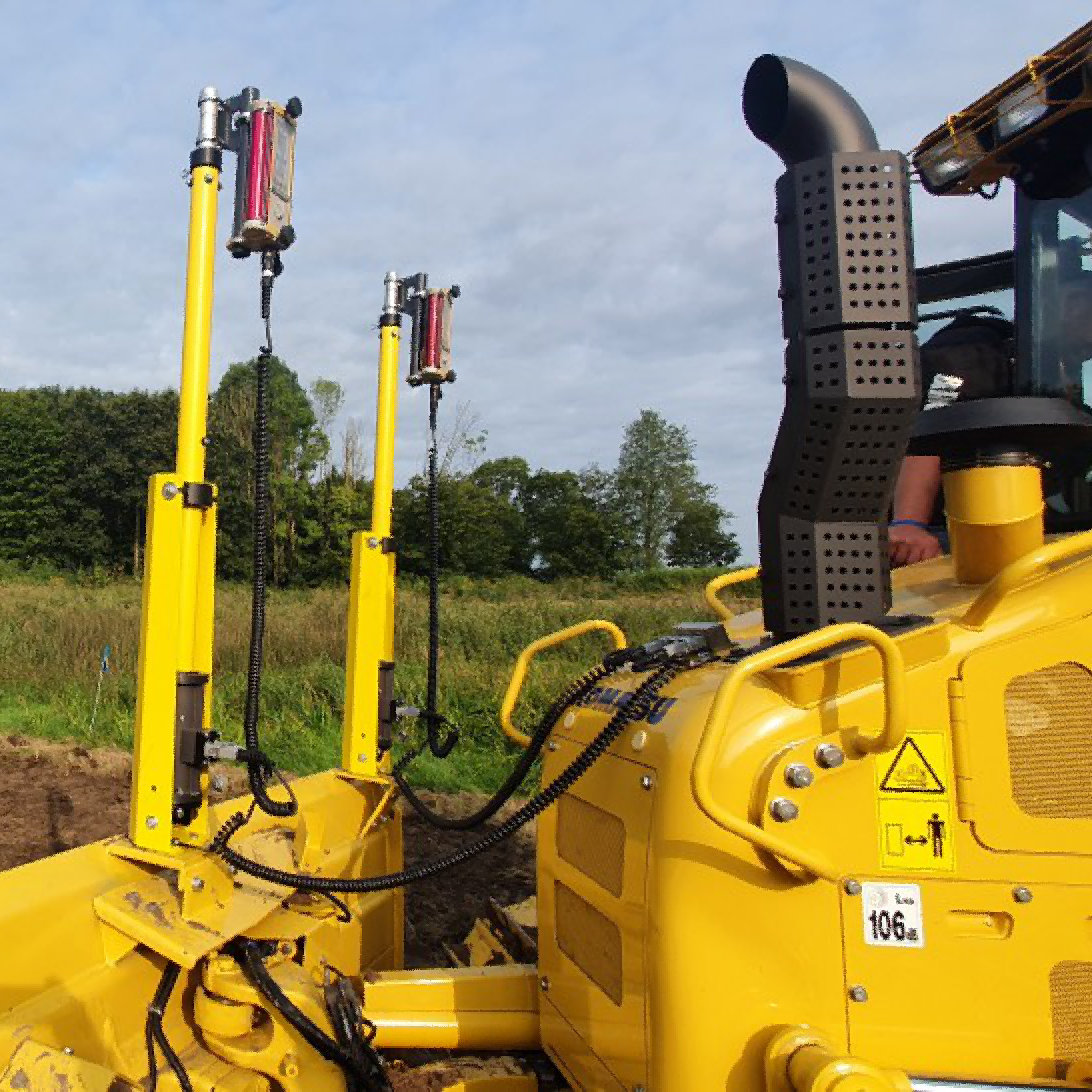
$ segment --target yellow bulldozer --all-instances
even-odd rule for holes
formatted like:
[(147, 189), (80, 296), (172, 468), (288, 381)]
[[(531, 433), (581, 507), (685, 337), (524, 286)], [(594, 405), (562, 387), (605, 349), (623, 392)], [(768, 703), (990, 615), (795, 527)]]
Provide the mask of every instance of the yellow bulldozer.
[[(596, 619), (535, 641), (519, 659), (500, 714), (503, 731), (524, 750), (500, 794), (457, 825), (469, 832), (462, 850), (408, 869), (402, 863), (401, 807), (429, 813), (392, 757), (392, 729), (409, 711), (394, 698), (395, 545), (391, 538), (394, 427), (403, 318), (410, 318), (410, 381), (429, 390), (431, 418), (450, 371), (452, 290), (389, 273), (379, 323), (379, 381), (373, 522), (353, 539), (343, 756), (339, 769), (288, 782), (260, 748), (259, 708), (264, 610), (264, 428), (272, 291), (289, 243), (297, 99), (280, 106), (249, 87), (230, 99), (206, 88), (190, 167), (191, 209), (177, 467), (151, 478), (130, 830), (0, 875), (0, 1089), (266, 1091), (390, 1088), (392, 1050), (542, 1052), (572, 1088), (637, 1092), (842, 1092), (1078, 1088), (1092, 1086), (1092, 599), (1090, 378), (1064, 335), (1067, 292), (1092, 268), (1092, 24), (1086, 25), (938, 127), (908, 157), (881, 147), (864, 112), (842, 87), (805, 64), (766, 54), (752, 65), (743, 94), (746, 123), (785, 163), (776, 192), (787, 401), (759, 504), (762, 610), (733, 618), (717, 593), (754, 572), (726, 573), (705, 590), (717, 621), (684, 624), (658, 640), (633, 646), (613, 623)], [(254, 614), (244, 740), (219, 739), (210, 718), (217, 493), (204, 461), (217, 203), (225, 151), (238, 155), (231, 252), (260, 257), (267, 340), (258, 363)], [(498, 955), (449, 968), (403, 969), (403, 892), (487, 850), (537, 820), (537, 948), (521, 962)], [(917, 328), (930, 304), (974, 308), (985, 293), (1012, 290), (1018, 334), (1009, 391), (922, 411)], [(909, 190), (915, 178), (932, 195), (968, 199), (1013, 183), (1015, 240), (1012, 250), (927, 268), (914, 265)], [(886, 531), (895, 478), (907, 451), (941, 458), (951, 554), (890, 573)], [(512, 723), (522, 682), (535, 655), (591, 631), (605, 633), (614, 649), (563, 692), (529, 735)], [(245, 764), (251, 793), (222, 805), (209, 803), (210, 762)], [(508, 1092), (536, 1087), (533, 1075), (492, 1074), (451, 1087)], [(541, 757), (541, 786), (484, 827)], [(419, 713), (437, 754), (453, 744), (432, 702)]]

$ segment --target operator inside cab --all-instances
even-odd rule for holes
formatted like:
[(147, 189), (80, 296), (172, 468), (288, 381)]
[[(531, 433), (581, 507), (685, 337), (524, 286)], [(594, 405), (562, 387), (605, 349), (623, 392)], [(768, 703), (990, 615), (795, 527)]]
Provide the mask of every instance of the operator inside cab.
[[(1044, 338), (1038, 323), (1031, 368), (1020, 367), (1015, 326), (1005, 318), (969, 311), (936, 333), (921, 348), (923, 413), (956, 401), (1018, 394), (1049, 394), (1088, 406), (1092, 400), (1092, 278), (1092, 269), (1083, 263), (1092, 256), (1088, 228), (1079, 237), (1056, 242), (1055, 255), (1064, 259), (1053, 269), (1051, 338)], [(889, 548), (892, 565), (898, 567), (934, 558), (944, 552), (946, 540), (939, 456), (906, 456), (896, 483), (889, 532)], [(1049, 529), (1062, 529), (1083, 505), (1073, 492), (1088, 493), (1090, 459), (1087, 452), (1073, 465), (1051, 465), (1043, 476)]]

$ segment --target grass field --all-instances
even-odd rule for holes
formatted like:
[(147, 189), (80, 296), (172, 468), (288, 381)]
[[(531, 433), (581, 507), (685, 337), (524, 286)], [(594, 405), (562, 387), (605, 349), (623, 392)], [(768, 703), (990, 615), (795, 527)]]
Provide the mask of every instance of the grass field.
[[(431, 788), (493, 788), (502, 778), (515, 750), (499, 734), (496, 712), (518, 652), (535, 637), (589, 617), (604, 617), (621, 625), (633, 643), (670, 631), (676, 622), (710, 617), (700, 592), (713, 571), (692, 570), (636, 574), (611, 582), (572, 580), (547, 585), (522, 577), (490, 582), (453, 578), (445, 583), (442, 601), (441, 705), (445, 714), (462, 729), (462, 741), (451, 759), (442, 763), (426, 753), (411, 768), (412, 780)], [(96, 583), (0, 568), (0, 732), (128, 748), (131, 744), (139, 634), (140, 585), (132, 580)], [(306, 774), (338, 762), (344, 685), (346, 591), (337, 587), (270, 593), (261, 722), (263, 746), (287, 769)], [(214, 724), (227, 738), (240, 739), (249, 631), (249, 588), (227, 584), (217, 589)], [(427, 643), (427, 599), (421, 583), (401, 582), (396, 627), (396, 691), (400, 699), (416, 704), (423, 702)], [(528, 726), (569, 680), (587, 668), (604, 650), (604, 637), (588, 637), (541, 657), (533, 669), (515, 720)], [(104, 677), (95, 725), (91, 721), (100, 657), (105, 646), (111, 646), (111, 671)], [(740, 593), (753, 596), (755, 589), (742, 585)]]

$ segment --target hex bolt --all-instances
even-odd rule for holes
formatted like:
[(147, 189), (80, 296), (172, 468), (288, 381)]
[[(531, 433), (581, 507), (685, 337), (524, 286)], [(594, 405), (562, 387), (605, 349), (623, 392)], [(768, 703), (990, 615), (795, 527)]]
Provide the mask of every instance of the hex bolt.
[(380, 544), (380, 540), (376, 537), (369, 537), (367, 540), (367, 544), (369, 548), (374, 549), (378, 548)]
[(556, 752), (558, 749), (558, 743), (552, 740), (547, 743), (547, 749), (552, 752)]
[(769, 810), (771, 817), (779, 822), (785, 822), (795, 820), (799, 814), (799, 808), (794, 802), (784, 797), (777, 797), (770, 803)]
[(845, 759), (844, 751), (834, 743), (820, 743), (815, 750), (815, 760), (822, 769), (833, 769), (842, 765)]
[(177, 485), (173, 483), (166, 483), (162, 489), (162, 495), (166, 500), (170, 500), (179, 495), (180, 491)]
[(74, 1049), (70, 1046), (65, 1046), (62, 1051), (64, 1055), (69, 1056), (74, 1056)]
[(159, 824), (158, 818), (154, 816), (147, 816), (145, 822), (146, 829), (152, 830), (156, 829)]
[(643, 775), (640, 781), (641, 787), (646, 790), (651, 790), (653, 786), (653, 780), (651, 776), (647, 775)]
[(550, 981), (547, 975), (540, 978), (540, 986), (543, 992), (548, 992), (550, 988)]
[(191, 881), (191, 889), (196, 892), (203, 890), (205, 886), (204, 880), (198, 876), (194, 876)]
[(1018, 886), (1013, 889), (1012, 896), (1017, 903), (1024, 904), (1030, 903), (1033, 899), (1033, 895), (1030, 889), (1025, 886)]
[(844, 884), (844, 890), (847, 895), (854, 896), (859, 896), (862, 891), (862, 887), (860, 883), (854, 879), (847, 879)]
[(227, 787), (227, 781), (225, 776), (221, 774), (217, 774), (212, 777), (210, 784), (212, 790), (218, 793), (221, 793), (225, 791)]
[(814, 775), (810, 767), (803, 763), (790, 763), (784, 771), (785, 782), (791, 787), (801, 789), (811, 786), (814, 780)]
[(366, 753), (360, 753), (357, 757), (359, 762), (364, 763), (368, 762), (368, 757)]
[(204, 180), (207, 184), (211, 184), (214, 180), (214, 176), (211, 174), (204, 174)]
[(848, 994), (850, 1000), (854, 1002), (861, 1003), (867, 1002), (868, 998), (867, 990), (862, 985), (854, 985), (849, 989)]

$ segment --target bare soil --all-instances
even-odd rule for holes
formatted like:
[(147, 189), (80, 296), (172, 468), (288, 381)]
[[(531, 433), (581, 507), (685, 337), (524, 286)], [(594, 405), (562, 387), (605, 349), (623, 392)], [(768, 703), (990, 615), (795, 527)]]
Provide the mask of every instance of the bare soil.
[[(0, 736), (0, 797), (4, 802), (5, 819), (0, 825), (0, 869), (6, 869), (123, 832), (127, 828), (131, 759), (128, 752), (46, 742), (16, 735)], [(503, 905), (519, 903), (535, 892), (533, 829), (532, 825), (478, 858), (406, 889), (406, 962), (409, 967), (447, 966), (444, 944), (457, 945), (486, 911), (490, 895)], [(396, 1092), (434, 1092), (467, 1075), (485, 1072), (497, 1075), (524, 1072), (526, 1061), (509, 1057), (466, 1058), (455, 1061), (436, 1056), (408, 1056), (393, 1063), (391, 1077)], [(452, 832), (431, 828), (406, 806), (404, 816), (406, 865), (445, 856), (483, 832)], [(421, 793), (433, 809), (449, 816), (465, 814), (479, 806), (484, 798), (470, 793), (447, 795)], [(221, 771), (228, 780), (227, 795), (244, 792), (245, 773), (233, 768)], [(502, 821), (513, 810), (510, 804), (493, 822)]]

